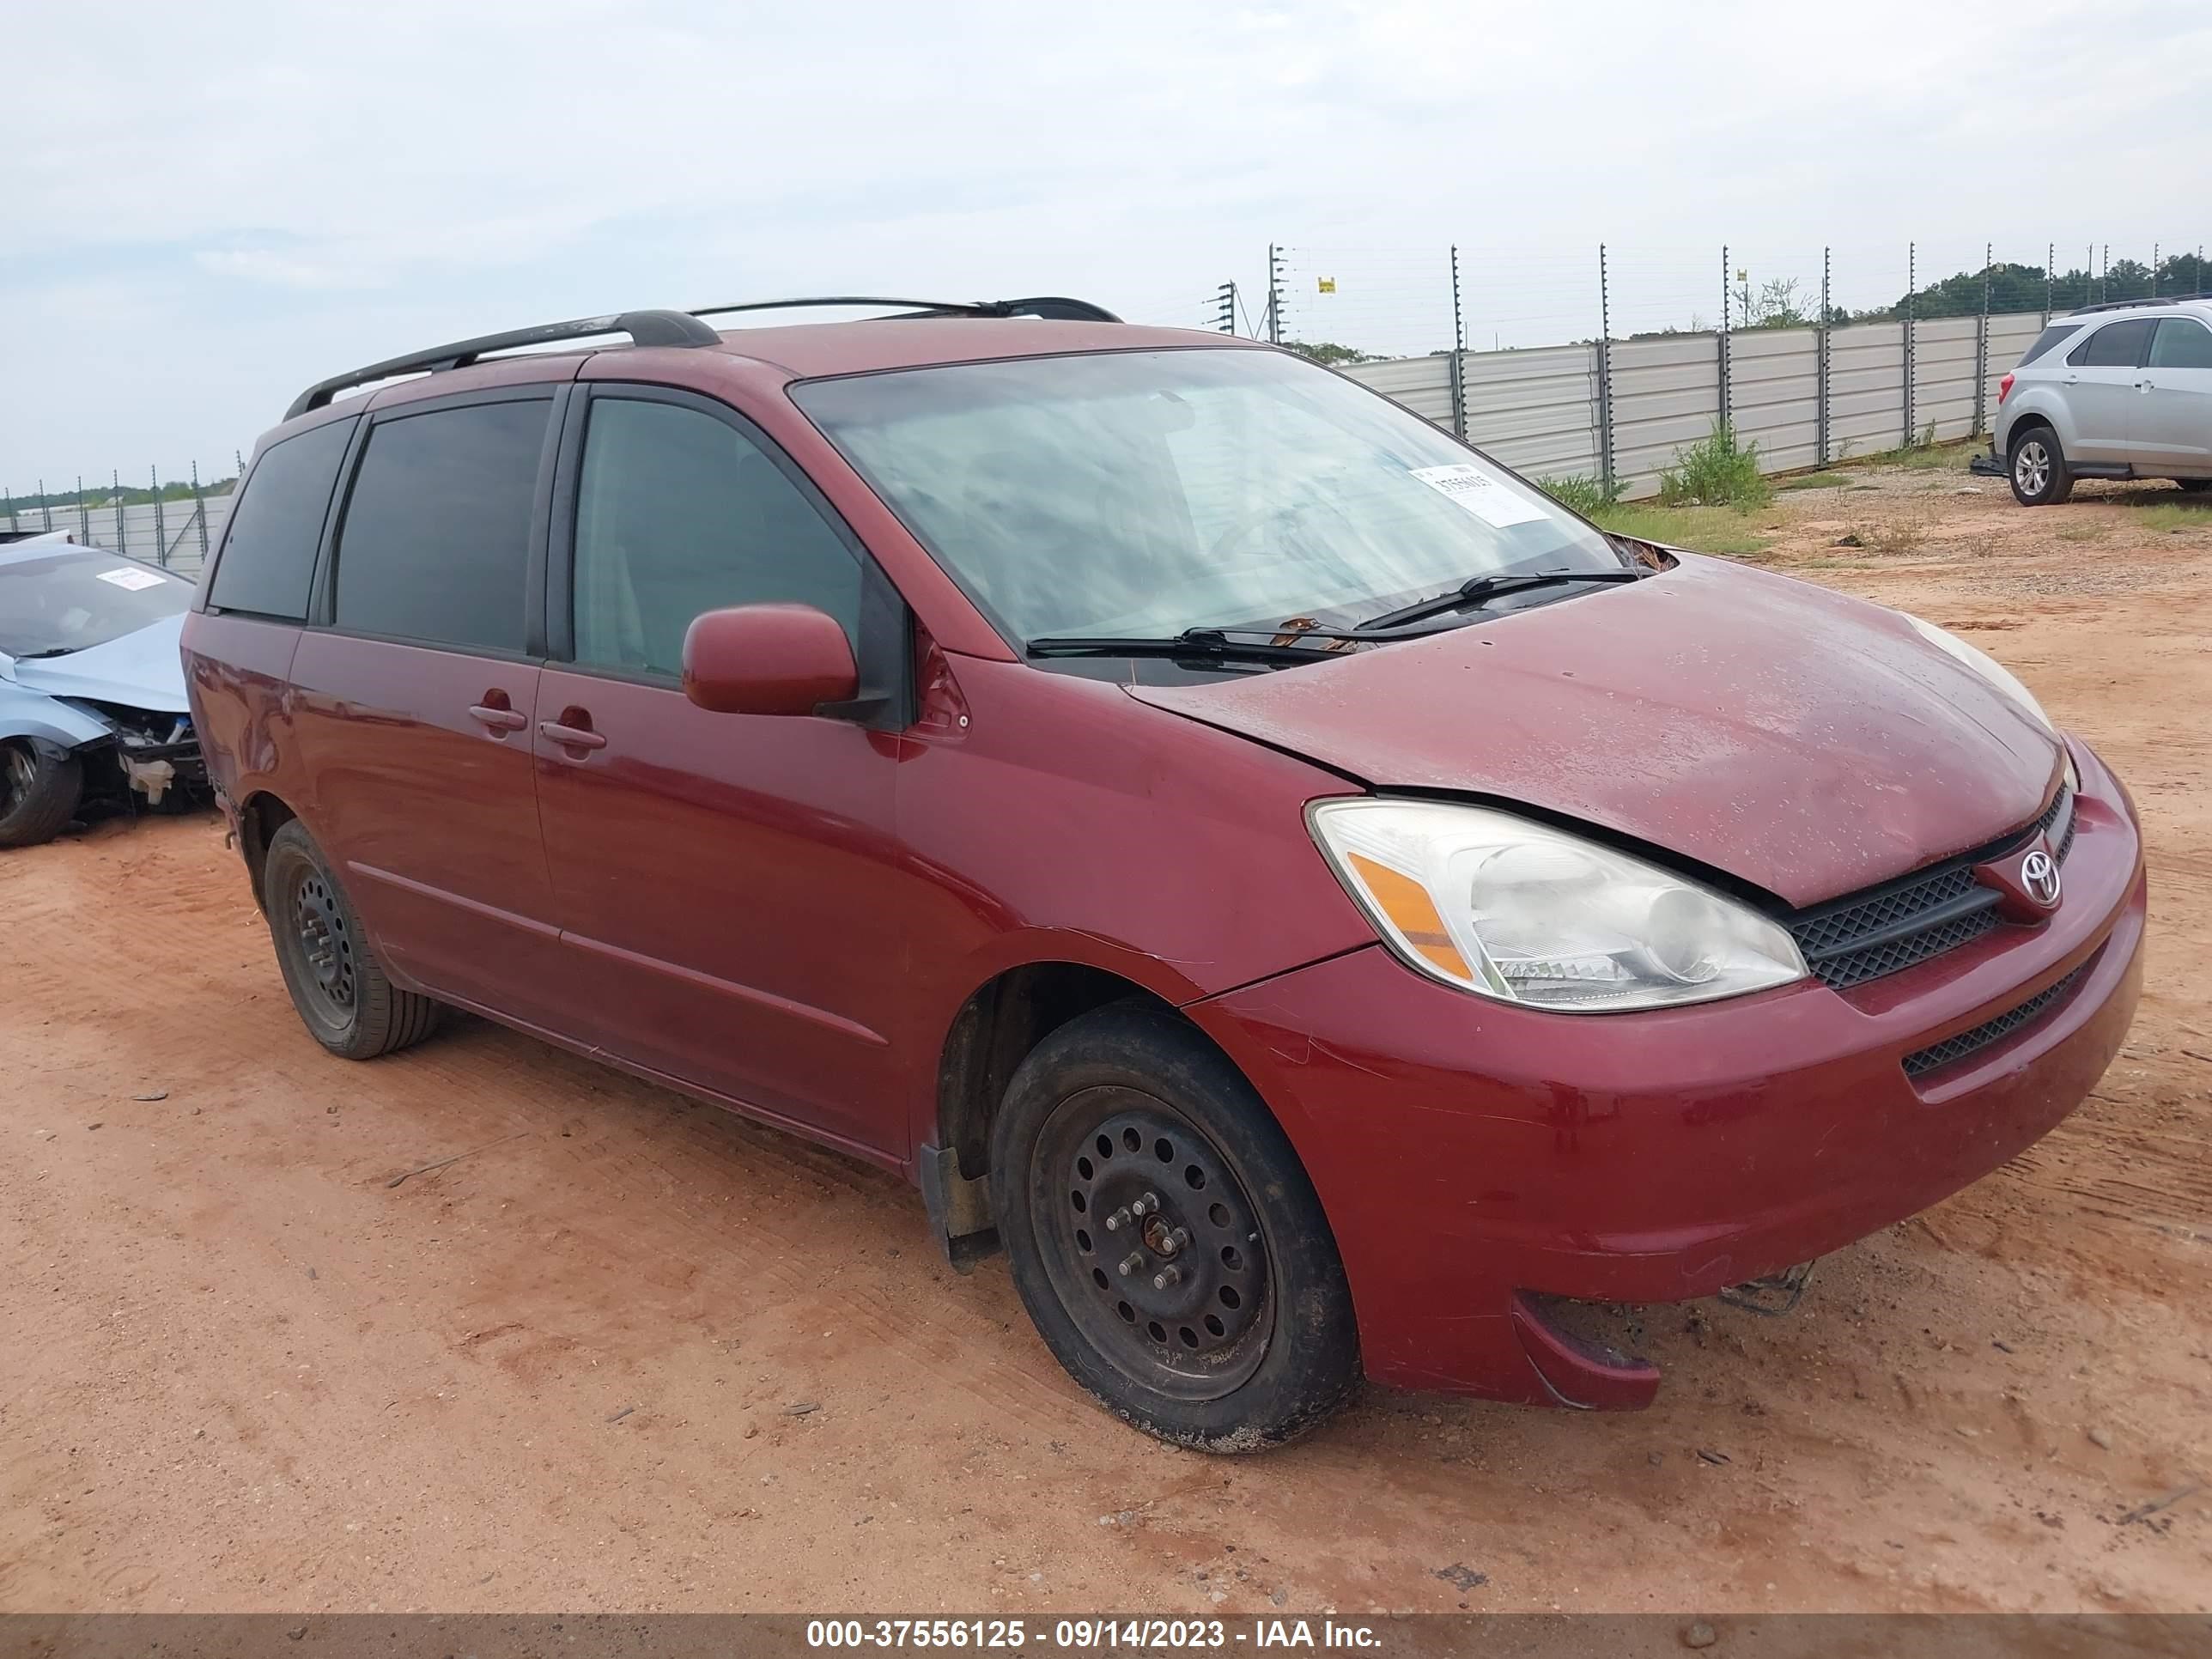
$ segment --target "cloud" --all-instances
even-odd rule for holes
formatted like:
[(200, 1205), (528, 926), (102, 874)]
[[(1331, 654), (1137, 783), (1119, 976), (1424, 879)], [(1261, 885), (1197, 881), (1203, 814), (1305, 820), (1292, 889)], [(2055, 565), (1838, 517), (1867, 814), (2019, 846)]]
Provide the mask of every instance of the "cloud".
[[(0, 360), (0, 454), (7, 471), (104, 467), (126, 434), (171, 469), (247, 441), (300, 384), (416, 343), (552, 316), (812, 289), (1081, 292), (1146, 319), (1193, 324), (1219, 281), (1260, 288), (1267, 244), (1291, 244), (1306, 276), (1326, 258), (1341, 281), (1332, 310), (1306, 285), (1301, 319), (1391, 350), (1449, 343), (1448, 244), (1461, 244), (1477, 338), (1553, 339), (1595, 331), (1595, 243), (1612, 243), (1632, 309), (1679, 319), (1717, 309), (1717, 244), (1801, 276), (1829, 244), (1858, 304), (1895, 294), (1913, 238), (1930, 268), (1977, 262), (1985, 236), (2027, 258), (2046, 244), (2181, 242), (2212, 118), (2200, 89), (2212, 31), (2192, 4), (2111, 8), (2087, 31), (2056, 11), (2015, 9), (2000, 30), (1940, 8), (1868, 0), (1848, 16), (1754, 5), (1184, 4), (919, 6), (390, 0), (373, 9), (214, 0), (184, 8), (82, 0), (10, 18), (10, 58), (40, 66), (0, 101), (0, 167), (21, 256), (0, 265), (17, 340)], [(2040, 134), (2032, 191), (2008, 163), (2028, 109)]]

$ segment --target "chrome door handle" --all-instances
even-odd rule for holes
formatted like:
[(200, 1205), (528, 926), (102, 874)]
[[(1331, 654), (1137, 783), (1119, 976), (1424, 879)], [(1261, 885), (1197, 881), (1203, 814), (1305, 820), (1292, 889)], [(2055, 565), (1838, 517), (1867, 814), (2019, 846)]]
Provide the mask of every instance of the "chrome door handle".
[(538, 730), (544, 738), (565, 747), (594, 750), (605, 747), (607, 742), (606, 737), (594, 731), (550, 720), (539, 723)]
[(489, 729), (495, 732), (519, 731), (527, 724), (526, 717), (518, 711), (507, 708), (481, 704), (471, 706), (469, 712), (471, 717)]

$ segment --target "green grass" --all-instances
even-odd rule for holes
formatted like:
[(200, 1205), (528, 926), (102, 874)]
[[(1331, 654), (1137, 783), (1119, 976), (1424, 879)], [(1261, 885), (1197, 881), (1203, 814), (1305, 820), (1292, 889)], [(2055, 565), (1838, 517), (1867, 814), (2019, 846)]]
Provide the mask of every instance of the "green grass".
[(1852, 458), (1849, 464), (1855, 468), (1878, 466), (1896, 467), (1914, 471), (1966, 471), (1974, 456), (1987, 449), (1987, 439), (1981, 436), (1970, 436), (1964, 439), (1937, 443), (1929, 440), (1913, 445)]
[(1756, 531), (1744, 512), (1729, 507), (1662, 505), (1646, 502), (1618, 502), (1602, 507), (1589, 515), (1604, 530), (1626, 537), (1680, 546), (1696, 551), (1736, 557), (1753, 557), (1764, 552), (1774, 539)]
[(1824, 488), (1847, 486), (1855, 482), (1849, 474), (1831, 470), (1824, 470), (1812, 473), (1797, 475), (1776, 480), (1774, 488), (1784, 492)]
[(1673, 465), (1662, 470), (1659, 477), (1659, 501), (1665, 506), (1724, 506), (1745, 508), (1766, 506), (1772, 500), (1773, 488), (1760, 471), (1757, 443), (1740, 443), (1733, 429), (1724, 422), (1716, 426), (1706, 437), (1677, 450)]
[(2212, 529), (2212, 501), (2200, 505), (2169, 501), (2130, 508), (2130, 521), (2152, 530), (2166, 532)]
[(1539, 481), (1539, 487), (1560, 503), (1586, 517), (1594, 517), (1619, 500), (1620, 488), (1617, 484), (1609, 488), (1600, 479), (1585, 476), (1572, 476)]

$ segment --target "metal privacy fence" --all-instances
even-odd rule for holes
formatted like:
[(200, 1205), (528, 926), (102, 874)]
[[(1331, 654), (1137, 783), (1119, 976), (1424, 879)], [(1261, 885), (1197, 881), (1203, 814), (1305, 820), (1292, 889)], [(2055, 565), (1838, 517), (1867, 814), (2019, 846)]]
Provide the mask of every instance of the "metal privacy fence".
[(1460, 351), (1346, 367), (1346, 373), (1536, 479), (1581, 477), (1609, 482), (1627, 499), (1651, 495), (1680, 448), (1727, 422), (1741, 441), (1756, 444), (1764, 471), (1793, 471), (1926, 441), (1960, 439), (1986, 430), (2002, 378), (2045, 323), (2041, 312), (1698, 334), (1480, 352)]
[(1581, 250), (1491, 242), (1420, 247), (1270, 246), (1264, 289), (1251, 295), (1225, 283), (1204, 308), (1209, 324), (1307, 349), (1538, 478), (1588, 477), (1631, 497), (1650, 495), (1679, 450), (1725, 422), (1757, 447), (1765, 471), (1787, 471), (1987, 429), (2002, 378), (2049, 319), (2084, 305), (2208, 293), (2212, 276), (2201, 241), (2151, 244), (2148, 263), (2106, 244), (2022, 248), (1948, 238), (1882, 248), (1732, 245), (1709, 250), (1599, 246)]
[(116, 505), (68, 504), (30, 505), (11, 502), (0, 511), (0, 530), (11, 535), (67, 532), (79, 543), (122, 552), (187, 575), (198, 575), (210, 550), (218, 543), (234, 496), (228, 491), (168, 500)]

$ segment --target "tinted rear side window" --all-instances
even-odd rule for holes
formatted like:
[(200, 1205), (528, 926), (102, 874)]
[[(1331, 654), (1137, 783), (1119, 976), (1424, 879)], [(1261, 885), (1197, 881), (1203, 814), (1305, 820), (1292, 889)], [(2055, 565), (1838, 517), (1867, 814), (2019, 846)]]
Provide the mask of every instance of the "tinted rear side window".
[(2187, 319), (2168, 319), (2159, 321), (2155, 337), (2148, 360), (2149, 366), (2165, 368), (2212, 368), (2212, 332), (2198, 323)]
[(2086, 367), (2136, 367), (2140, 362), (2154, 323), (2149, 319), (2135, 319), (2109, 324), (2094, 332), (2069, 356), (2068, 362)]
[(338, 539), (334, 622), (349, 631), (517, 653), (525, 644), (527, 557), (532, 508), (550, 407), (549, 399), (472, 404), (380, 422), (370, 434)]
[(2024, 367), (2046, 354), (2057, 344), (2078, 333), (2081, 325), (2070, 323), (2047, 326), (2029, 347), (2015, 367)]
[(209, 603), (215, 606), (299, 621), (307, 616), (314, 560), (334, 483), (357, 422), (349, 418), (325, 424), (283, 441), (267, 450), (254, 467), (234, 509), (210, 590)]

